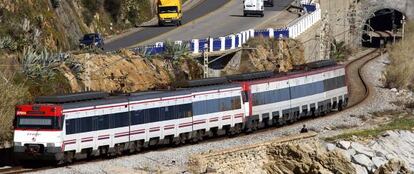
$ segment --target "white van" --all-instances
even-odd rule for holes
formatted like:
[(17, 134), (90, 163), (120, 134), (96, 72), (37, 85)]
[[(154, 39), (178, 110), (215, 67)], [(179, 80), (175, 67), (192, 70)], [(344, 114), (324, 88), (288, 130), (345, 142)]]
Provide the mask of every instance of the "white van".
[(251, 15), (260, 15), (262, 18), (264, 15), (264, 0), (243, 0), (243, 6), (244, 4), (243, 10), (243, 14), (244, 16)]

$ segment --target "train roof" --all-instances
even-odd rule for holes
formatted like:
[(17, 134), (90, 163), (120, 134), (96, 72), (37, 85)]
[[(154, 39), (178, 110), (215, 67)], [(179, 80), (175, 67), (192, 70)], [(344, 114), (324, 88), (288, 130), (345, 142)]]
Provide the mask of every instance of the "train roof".
[(79, 98), (76, 100), (50, 100), (57, 97), (58, 99), (65, 98), (71, 98), (74, 96), (92, 96), (99, 93), (95, 92), (87, 92), (79, 93), (57, 96), (37, 97), (36, 102), (42, 104), (56, 104), (60, 105), (65, 109), (73, 109), (78, 108), (95, 106), (104, 105), (108, 105), (120, 103), (125, 103), (131, 101), (138, 101), (159, 98), (163, 98), (168, 97), (189, 95), (194, 92), (199, 92), (224, 89), (239, 87), (241, 86), (238, 84), (223, 84), (219, 85), (204, 86), (191, 88), (184, 88), (173, 90), (148, 91), (143, 92), (139, 92), (114, 96), (110, 96), (106, 93), (106, 97), (92, 98), (83, 97), (84, 101)]
[(70, 109), (94, 106), (115, 104), (120, 103), (125, 103), (129, 101), (136, 101), (152, 99), (186, 95), (190, 95), (192, 93), (215, 90), (219, 90), (231, 88), (240, 87), (240, 84), (233, 82), (254, 81), (261, 81), (267, 79), (276, 79), (304, 73), (308, 73), (312, 70), (325, 69), (323, 68), (334, 67), (337, 65), (335, 62), (323, 60), (307, 64), (306, 68), (301, 68), (298, 70), (286, 73), (275, 73), (268, 71), (233, 75), (225, 77), (196, 80), (186, 82), (187, 87), (171, 90), (148, 91), (117, 95), (118, 96), (109, 96), (109, 94), (104, 92), (86, 92), (62, 95), (50, 96), (44, 96), (36, 98), (34, 102), (41, 104), (56, 104), (61, 105), (65, 109)]

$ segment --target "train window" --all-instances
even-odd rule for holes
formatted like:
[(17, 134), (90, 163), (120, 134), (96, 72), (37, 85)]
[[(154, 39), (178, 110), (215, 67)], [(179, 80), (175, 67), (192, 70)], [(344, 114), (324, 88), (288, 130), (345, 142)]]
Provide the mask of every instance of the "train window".
[(144, 122), (145, 116), (144, 112), (146, 111), (142, 110), (137, 110), (139, 111), (135, 111), (131, 112), (131, 124), (134, 125), (143, 124)]
[(149, 122), (155, 122), (159, 121), (159, 110), (161, 109), (157, 108), (151, 108), (153, 109), (149, 109), (149, 116), (148, 114), (149, 118)]
[(105, 115), (101, 116), (97, 116), (96, 119), (97, 117), (95, 125), (97, 127), (94, 129), (98, 130), (102, 130), (109, 129), (109, 115)]
[(66, 121), (66, 126), (65, 124), (66, 128), (66, 134), (68, 135), (76, 133), (76, 119), (69, 119), (67, 120)]
[(202, 115), (207, 113), (207, 108), (206, 101), (197, 101), (199, 102), (194, 102), (193, 105), (193, 109), (194, 115)]
[(92, 117), (85, 117), (87, 118), (82, 118), (80, 121), (79, 132), (88, 132), (93, 130), (92, 123)]
[(240, 97), (234, 97), (231, 102), (232, 102), (232, 107), (233, 111), (235, 109), (240, 109), (241, 107), (241, 102)]
[(109, 117), (110, 117), (110, 128), (115, 128), (127, 126), (129, 125), (129, 113), (126, 112), (124, 113), (111, 114)]

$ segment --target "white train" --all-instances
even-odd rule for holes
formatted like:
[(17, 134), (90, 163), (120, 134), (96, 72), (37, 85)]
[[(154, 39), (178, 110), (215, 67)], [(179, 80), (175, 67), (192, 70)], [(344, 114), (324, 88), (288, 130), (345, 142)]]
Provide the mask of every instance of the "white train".
[(346, 85), (345, 70), (344, 66), (323, 62), (318, 62), (307, 66), (311, 69), (291, 72), (287, 74), (275, 74), (268, 72), (255, 73), (189, 82), (189, 88), (179, 89), (172, 91), (158, 91), (127, 94), (120, 96), (109, 96), (105, 93), (97, 92), (82, 93), (59, 96), (39, 97), (36, 104), (16, 106), (16, 112), (14, 138), (14, 151), (19, 160), (56, 160), (60, 162), (70, 162), (75, 158), (81, 158), (98, 155), (118, 155), (125, 151), (133, 152), (149, 146), (164, 144), (179, 144), (191, 141), (195, 142), (201, 140), (205, 137), (212, 137), (222, 134), (235, 134), (245, 131), (252, 131), (266, 126), (277, 125), (294, 122), (300, 118), (317, 116), (346, 106), (348, 98), (348, 90)]

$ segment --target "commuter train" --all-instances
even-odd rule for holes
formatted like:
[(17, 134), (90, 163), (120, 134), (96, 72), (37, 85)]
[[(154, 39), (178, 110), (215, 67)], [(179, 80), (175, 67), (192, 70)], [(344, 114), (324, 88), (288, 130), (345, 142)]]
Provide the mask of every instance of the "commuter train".
[(148, 147), (159, 145), (177, 145), (189, 142), (196, 142), (207, 137), (213, 137), (226, 134), (230, 135), (253, 131), (268, 126), (289, 124), (306, 117), (314, 117), (346, 107), (348, 99), (348, 89), (346, 83), (346, 74), (344, 66), (327, 61), (321, 61), (301, 66), (294, 71), (285, 73), (262, 72), (236, 75), (219, 78), (189, 81), (186, 88), (178, 88), (174, 90), (142, 92), (113, 96), (100, 92), (93, 92), (41, 97), (36, 98), (35, 104), (20, 105), (16, 107), (14, 139), (14, 151), (18, 160), (53, 160), (62, 163), (72, 162), (73, 159), (85, 158), (100, 155), (116, 156), (126, 152), (135, 152)]

